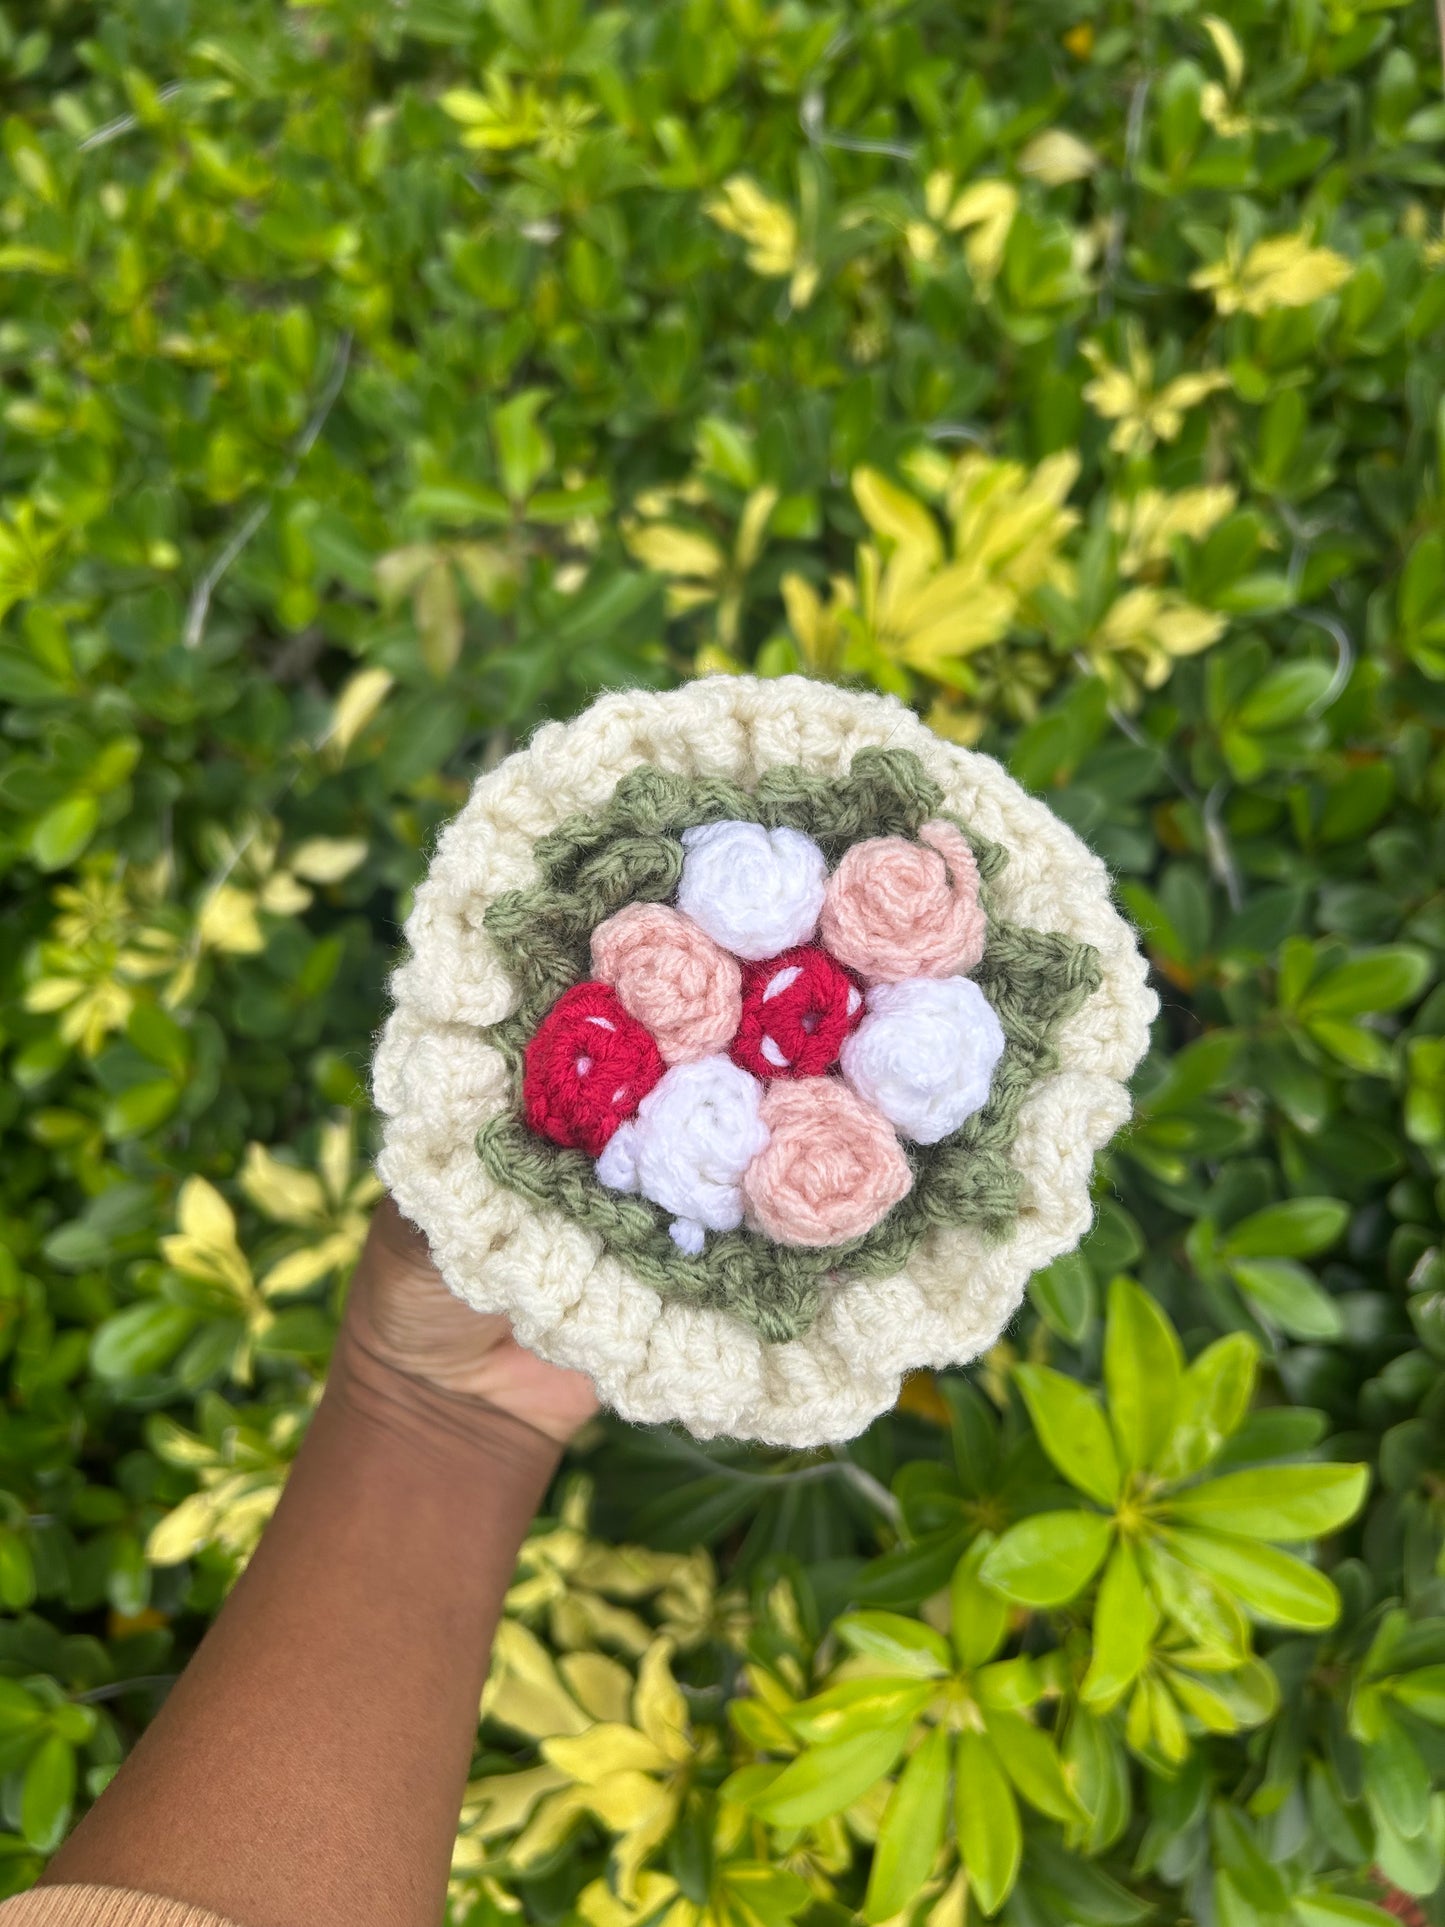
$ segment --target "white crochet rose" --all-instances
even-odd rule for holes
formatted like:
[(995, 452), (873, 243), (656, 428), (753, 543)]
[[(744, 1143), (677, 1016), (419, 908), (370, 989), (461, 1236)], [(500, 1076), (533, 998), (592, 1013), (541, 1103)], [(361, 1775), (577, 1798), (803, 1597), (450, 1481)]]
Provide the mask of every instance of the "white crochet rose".
[(841, 1071), (860, 1096), (882, 1113), (902, 1136), (921, 1144), (935, 1144), (955, 1131), (987, 1102), (992, 1074), (1004, 1052), (1006, 1037), (991, 1005), (973, 980), (957, 976), (937, 979), (918, 978), (878, 985), (867, 993), (865, 1014), (856, 1031), (844, 1040), (841, 1050)]
[(761, 961), (812, 939), (824, 904), (828, 871), (823, 853), (813, 840), (795, 829), (780, 827), (770, 831), (757, 824), (729, 821), (684, 830), (681, 840), (686, 851), (676, 904), (722, 948), (747, 961)]
[(670, 1235), (681, 1249), (694, 1255), (703, 1249), (706, 1231), (733, 1231), (744, 1221), (740, 1181), (748, 1163), (768, 1146), (769, 1132), (760, 1117), (761, 1084), (727, 1057), (719, 1055), (672, 1067), (642, 1102), (635, 1117), (621, 1125), (604, 1148), (595, 1165), (598, 1179), (609, 1188), (640, 1194), (674, 1214)]
[[(527, 747), (484, 776), (442, 837), (407, 924), (409, 954), (391, 981), (394, 1003), (375, 1062), (374, 1088), (386, 1129), (378, 1169), (404, 1211), (423, 1229), (450, 1288), (481, 1311), (507, 1313), (521, 1341), (551, 1361), (589, 1373), (605, 1401), (633, 1422), (680, 1421), (694, 1431), (806, 1448), (851, 1438), (894, 1402), (906, 1371), (965, 1362), (992, 1343), (1017, 1307), (1031, 1272), (1074, 1245), (1090, 1223), (1093, 1158), (1129, 1115), (1125, 1082), (1143, 1051), (1156, 1005), (1133, 932), (1111, 906), (1106, 870), (1075, 834), (988, 757), (939, 740), (896, 700), (798, 679), (719, 676), (666, 694), (632, 691), (606, 696), (572, 724), (543, 726)], [(1057, 1068), (1030, 1087), (1009, 1157), (1021, 1178), (1019, 1215), (1003, 1238), (963, 1225), (930, 1229), (900, 1271), (886, 1279), (832, 1284), (808, 1333), (789, 1343), (770, 1343), (729, 1314), (657, 1292), (560, 1209), (536, 1206), (489, 1176), (474, 1147), (479, 1126), (516, 1103), (512, 1070), (484, 1030), (512, 1010), (518, 996), (484, 930), (484, 912), (499, 894), (536, 883), (533, 843), (573, 812), (603, 809), (622, 775), (640, 765), (752, 784), (779, 765), (842, 778), (860, 747), (885, 746), (913, 751), (944, 794), (942, 808), (1012, 854), (989, 888), (999, 917), (1094, 945), (1103, 983), (1056, 1031)]]

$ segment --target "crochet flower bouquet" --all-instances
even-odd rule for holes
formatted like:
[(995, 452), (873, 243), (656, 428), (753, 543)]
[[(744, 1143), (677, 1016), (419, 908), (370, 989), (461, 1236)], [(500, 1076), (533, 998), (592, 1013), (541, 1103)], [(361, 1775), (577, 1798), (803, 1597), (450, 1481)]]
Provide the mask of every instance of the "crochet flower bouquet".
[(674, 693), (610, 695), (569, 726), (550, 725), (477, 785), (419, 888), (374, 1075), (387, 1130), (379, 1169), (403, 1210), (422, 1227), (449, 1286), (478, 1309), (508, 1313), (521, 1340), (545, 1358), (586, 1372), (615, 1409), (634, 1420), (680, 1420), (694, 1432), (808, 1446), (849, 1438), (893, 1402), (904, 1371), (967, 1360), (996, 1337), (1034, 1269), (1073, 1245), (1089, 1223), (1092, 1157), (1128, 1116), (1125, 1081), (1143, 1051), (1155, 1004), (1131, 930), (1111, 907), (1104, 869), (1071, 832), (986, 757), (944, 744), (895, 701), (803, 681), (718, 677)]

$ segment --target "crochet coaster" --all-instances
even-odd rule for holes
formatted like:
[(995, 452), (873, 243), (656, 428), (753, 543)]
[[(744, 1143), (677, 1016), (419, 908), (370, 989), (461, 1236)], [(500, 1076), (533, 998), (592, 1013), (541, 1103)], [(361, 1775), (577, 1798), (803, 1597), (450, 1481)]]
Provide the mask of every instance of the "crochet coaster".
[(1017, 1307), (1031, 1272), (1074, 1245), (1090, 1223), (1092, 1158), (1129, 1115), (1126, 1087), (1157, 1007), (1132, 931), (1111, 905), (1104, 866), (992, 759), (941, 742), (897, 701), (790, 678), (716, 677), (670, 693), (605, 696), (572, 725), (551, 725), (476, 785), (419, 887), (373, 1078), (385, 1129), (379, 1172), (426, 1236), (448, 1285), (478, 1310), (507, 1312), (521, 1341), (551, 1361), (585, 1371), (623, 1417), (796, 1447), (843, 1441), (891, 1405), (908, 1369), (965, 1362), (992, 1342)]

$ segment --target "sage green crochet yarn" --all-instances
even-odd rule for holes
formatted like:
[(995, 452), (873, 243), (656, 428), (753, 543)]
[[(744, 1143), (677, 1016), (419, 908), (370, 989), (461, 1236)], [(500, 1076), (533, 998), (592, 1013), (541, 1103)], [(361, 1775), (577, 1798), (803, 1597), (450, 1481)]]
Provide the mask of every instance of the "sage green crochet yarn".
[[(478, 1135), (478, 1152), (491, 1176), (533, 1203), (554, 1206), (596, 1235), (638, 1277), (662, 1293), (732, 1314), (775, 1343), (804, 1335), (816, 1314), (824, 1278), (878, 1278), (898, 1270), (934, 1225), (974, 1224), (991, 1237), (1004, 1235), (1017, 1216), (1020, 1179), (1009, 1159), (1024, 1095), (1054, 1064), (1053, 1038), (1062, 1022), (1099, 986), (1099, 962), (1090, 946), (997, 919), (990, 889), (1008, 854), (958, 822), (976, 853), (989, 928), (984, 957), (973, 975), (999, 1017), (1006, 1044), (985, 1106), (949, 1139), (932, 1147), (904, 1146), (914, 1170), (913, 1189), (883, 1221), (855, 1243), (821, 1251), (779, 1246), (743, 1231), (710, 1238), (701, 1256), (686, 1256), (671, 1242), (665, 1213), (644, 1200), (604, 1188), (587, 1156), (544, 1143), (514, 1112), (491, 1119)], [(560, 994), (589, 975), (592, 929), (628, 901), (669, 899), (681, 874), (681, 830), (711, 821), (740, 820), (800, 829), (820, 843), (831, 866), (853, 842), (879, 835), (915, 836), (922, 823), (942, 813), (943, 795), (912, 751), (861, 749), (842, 780), (783, 766), (768, 771), (752, 791), (724, 779), (680, 777), (646, 765), (629, 772), (597, 815), (571, 817), (535, 845), (541, 882), (495, 900), (484, 923), (520, 996), (516, 1009), (489, 1032), (518, 1075), (523, 1048)]]

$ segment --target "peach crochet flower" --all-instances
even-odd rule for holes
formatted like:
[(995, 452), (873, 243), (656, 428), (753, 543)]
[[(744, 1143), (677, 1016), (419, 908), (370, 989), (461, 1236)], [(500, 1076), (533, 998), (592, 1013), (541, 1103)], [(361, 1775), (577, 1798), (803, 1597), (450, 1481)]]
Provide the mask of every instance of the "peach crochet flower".
[(962, 832), (946, 821), (932, 820), (921, 826), (919, 844), (898, 836), (869, 839), (848, 848), (829, 881), (820, 923), (820, 941), (832, 955), (870, 982), (896, 982), (912, 977), (946, 977), (973, 969), (983, 954), (986, 918), (979, 900), (979, 876), (973, 852)]
[(663, 905), (632, 902), (601, 923), (592, 934), (591, 951), (595, 976), (614, 987), (625, 1010), (651, 1033), (666, 1064), (693, 1062), (727, 1049), (741, 1019), (741, 971), (737, 960), (718, 947), (690, 917)]
[(762, 1120), (772, 1134), (767, 1148), (749, 1163), (741, 1182), (748, 1225), (779, 1244), (825, 1248), (862, 1236), (905, 1196), (912, 1186), (912, 1170), (888, 1122), (839, 1080), (823, 1077), (770, 1083), (762, 1104)]

